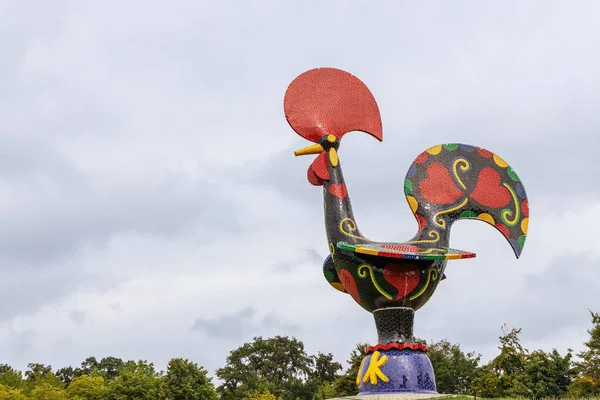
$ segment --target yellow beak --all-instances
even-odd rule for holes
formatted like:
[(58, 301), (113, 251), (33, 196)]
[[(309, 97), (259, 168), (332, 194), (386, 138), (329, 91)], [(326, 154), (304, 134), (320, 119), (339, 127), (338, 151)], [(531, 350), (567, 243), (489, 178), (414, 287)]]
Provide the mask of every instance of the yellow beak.
[(314, 154), (319, 154), (324, 151), (323, 147), (319, 144), (315, 144), (313, 145), (312, 145), (296, 151), (294, 153), (295, 156), (307, 155)]

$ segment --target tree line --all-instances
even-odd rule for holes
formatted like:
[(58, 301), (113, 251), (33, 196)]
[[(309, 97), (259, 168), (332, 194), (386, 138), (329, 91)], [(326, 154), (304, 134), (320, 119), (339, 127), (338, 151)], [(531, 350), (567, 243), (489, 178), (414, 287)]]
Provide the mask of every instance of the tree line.
[[(356, 377), (366, 344), (357, 344), (350, 355), (345, 370), (332, 354), (318, 353), (314, 355), (307, 354), (301, 341), (293, 337), (278, 336), (271, 338), (257, 337), (229, 353), (225, 365), (214, 372), (222, 383), (216, 387), (206, 369), (189, 360), (176, 358), (169, 362), (166, 371), (157, 371), (153, 364), (144, 360), (126, 361), (113, 357), (98, 359), (89, 356), (78, 368), (66, 367), (55, 370), (49, 365), (30, 363), (24, 373), (6, 364), (0, 364), (0, 400), (249, 400), (320, 400), (356, 394)], [(586, 397), (600, 395), (600, 313), (591, 312), (592, 325), (584, 349), (573, 358), (572, 349), (561, 355), (556, 349), (549, 352), (525, 349), (520, 342), (521, 329), (502, 327), (498, 356), (482, 365), (479, 354), (464, 352), (459, 345), (445, 340), (428, 343), (428, 353), (435, 370), (438, 392), (471, 395), (484, 398), (519, 397), (535, 399), (566, 397)]]

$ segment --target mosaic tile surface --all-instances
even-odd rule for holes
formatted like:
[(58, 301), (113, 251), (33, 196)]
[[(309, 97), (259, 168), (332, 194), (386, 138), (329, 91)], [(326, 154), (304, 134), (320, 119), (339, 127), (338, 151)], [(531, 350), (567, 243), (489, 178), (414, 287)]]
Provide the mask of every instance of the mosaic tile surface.
[[(403, 188), (405, 200), (416, 220), (416, 233), (409, 240), (384, 242), (370, 240), (363, 235), (358, 226), (342, 171), (340, 151), (342, 138), (351, 131), (365, 132), (378, 140), (383, 141), (383, 127), (378, 106), (372, 93), (362, 81), (347, 72), (332, 68), (317, 68), (303, 73), (291, 82), (284, 96), (284, 108), (286, 119), (293, 130), (312, 144), (295, 152), (296, 156), (315, 155), (307, 171), (307, 179), (312, 185), (322, 187), (325, 225), (329, 255), (323, 263), (322, 273), (332, 287), (347, 295), (364, 309), (375, 314), (383, 310), (411, 309), (413, 313), (398, 310), (398, 318), (408, 317), (410, 323), (385, 318), (392, 328), (384, 330), (382, 323), (378, 322), (379, 343), (369, 346), (367, 358), (380, 357), (381, 370), (370, 374), (368, 380), (358, 384), (362, 393), (398, 392), (435, 393), (435, 379), (424, 347), (413, 344), (412, 327), (414, 312), (427, 303), (446, 274), (447, 261), (474, 258), (475, 252), (450, 248), (450, 229), (459, 220), (477, 220), (490, 225), (506, 239), (517, 258), (521, 255), (528, 234), (529, 204), (521, 177), (502, 157), (484, 148), (469, 144), (449, 143), (431, 146), (415, 158), (403, 179), (398, 180), (399, 189)], [(379, 171), (393, 180), (397, 175), (395, 171)], [(382, 383), (372, 383), (371, 377), (379, 377)], [(367, 167), (369, 159), (359, 159)], [(410, 324), (410, 336), (405, 330)], [(385, 382), (380, 374), (390, 380)]]

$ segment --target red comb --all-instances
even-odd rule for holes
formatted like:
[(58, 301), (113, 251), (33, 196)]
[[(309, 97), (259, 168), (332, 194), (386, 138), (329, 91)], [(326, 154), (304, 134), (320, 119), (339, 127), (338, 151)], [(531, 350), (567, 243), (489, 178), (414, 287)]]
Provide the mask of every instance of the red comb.
[(334, 134), (339, 140), (346, 133), (352, 131), (363, 131), (382, 141), (382, 122), (377, 104), (372, 94), (363, 82), (354, 76), (342, 70), (330, 68), (317, 68), (303, 73), (293, 80), (286, 92), (284, 100), (284, 109), (287, 121), (296, 133), (308, 140), (316, 143), (323, 135)]

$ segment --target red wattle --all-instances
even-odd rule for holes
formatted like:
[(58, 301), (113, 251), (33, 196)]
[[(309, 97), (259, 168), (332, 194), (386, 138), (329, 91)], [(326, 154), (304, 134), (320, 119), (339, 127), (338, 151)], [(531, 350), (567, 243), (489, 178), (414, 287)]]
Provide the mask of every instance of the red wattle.
[(327, 158), (327, 154), (323, 151), (313, 162), (309, 167), (307, 176), (310, 183), (316, 186), (319, 186), (323, 184), (323, 181), (326, 181), (330, 179)]
[(313, 185), (316, 186), (322, 186), (325, 182), (315, 174), (311, 164), (308, 169), (307, 174), (308, 181)]

